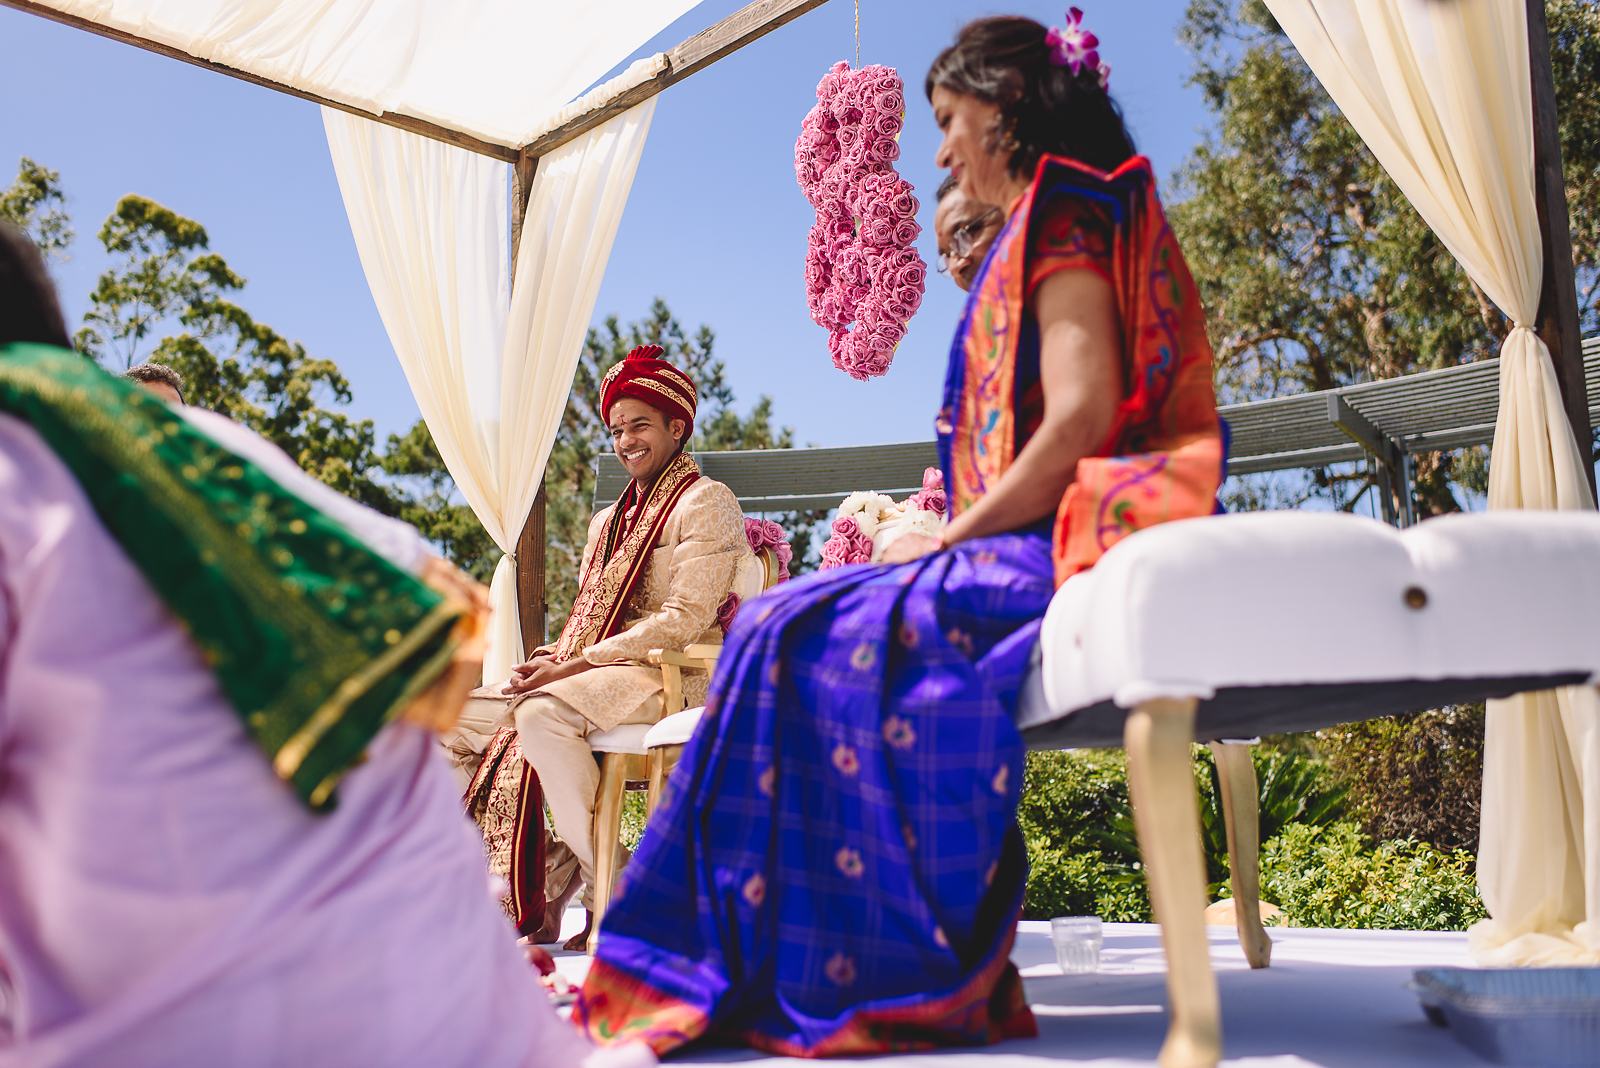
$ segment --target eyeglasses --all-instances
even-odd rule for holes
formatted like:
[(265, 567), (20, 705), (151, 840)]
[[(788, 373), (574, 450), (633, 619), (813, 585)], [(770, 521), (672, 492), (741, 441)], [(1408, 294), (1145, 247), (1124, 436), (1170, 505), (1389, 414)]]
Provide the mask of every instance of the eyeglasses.
[(990, 208), (989, 210), (955, 228), (951, 236), (950, 249), (940, 249), (940, 263), (938, 269), (941, 273), (949, 271), (955, 261), (964, 260), (971, 256), (981, 234), (992, 222), (1002, 216), (1000, 208)]

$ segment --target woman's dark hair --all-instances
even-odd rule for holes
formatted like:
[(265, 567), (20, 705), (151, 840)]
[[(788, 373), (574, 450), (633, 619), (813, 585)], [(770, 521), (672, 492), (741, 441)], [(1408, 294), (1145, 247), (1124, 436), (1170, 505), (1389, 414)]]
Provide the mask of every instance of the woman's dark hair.
[(47, 272), (43, 258), (33, 243), (21, 230), (6, 222), (0, 222), (0, 345), (18, 342), (38, 342), (66, 348), (72, 347), (54, 288)]
[(1053, 62), (1045, 26), (1025, 17), (1002, 16), (974, 20), (961, 30), (955, 42), (936, 58), (927, 74), (925, 90), (930, 100), (936, 86), (996, 105), (1001, 115), (995, 145), (1016, 143), (1009, 160), (1010, 171), (1017, 177), (1031, 178), (1041, 155), (1062, 155), (1108, 172), (1137, 153), (1118, 106), (1100, 84), (1098, 72), (1085, 66), (1077, 73)]

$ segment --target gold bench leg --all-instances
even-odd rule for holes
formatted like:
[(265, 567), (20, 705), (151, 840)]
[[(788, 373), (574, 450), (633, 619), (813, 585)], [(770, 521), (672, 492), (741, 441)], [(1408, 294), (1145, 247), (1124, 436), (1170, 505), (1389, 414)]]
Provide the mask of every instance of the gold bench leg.
[(1218, 771), (1230, 864), (1230, 877), (1237, 930), (1241, 947), (1251, 969), (1267, 968), (1270, 962), (1271, 944), (1260, 919), (1259, 876), (1259, 788), (1249, 746), (1245, 744), (1215, 742), (1210, 745)]
[(1174, 700), (1162, 699), (1144, 703), (1129, 713), (1125, 727), (1129, 782), (1137, 833), (1156, 919), (1160, 924), (1166, 958), (1170, 1017), (1169, 1030), (1158, 1059), (1162, 1068), (1215, 1068), (1221, 1057), (1220, 1010), (1216, 979), (1211, 969), (1205, 921), (1206, 883), (1197, 799), (1190, 758), (1196, 702), (1192, 699)]
[(620, 827), (625, 789), (627, 781), (644, 779), (648, 773), (645, 755), (606, 753), (602, 757), (600, 782), (597, 793), (593, 831), (594, 867), (595, 884), (593, 888), (593, 923), (587, 945), (588, 953), (593, 954), (597, 942), (604, 912), (608, 906), (619, 867), (617, 862), (620, 845)]
[(647, 808), (647, 819), (653, 816), (660, 802), (667, 780), (676, 766), (684, 750), (684, 745), (665, 745), (652, 748), (649, 753)]

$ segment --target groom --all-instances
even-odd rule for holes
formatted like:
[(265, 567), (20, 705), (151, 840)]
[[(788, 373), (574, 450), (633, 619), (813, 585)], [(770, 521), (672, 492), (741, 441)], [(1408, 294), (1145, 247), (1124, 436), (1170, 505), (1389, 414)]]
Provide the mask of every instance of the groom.
[[(607, 373), (602, 384), (601, 413), (610, 430), (613, 448), (632, 481), (618, 502), (600, 511), (590, 523), (576, 600), (559, 640), (517, 667), (503, 691), (509, 695), (521, 752), (536, 772), (558, 835), (576, 856), (592, 923), (594, 864), (592, 834), (599, 773), (588, 737), (625, 723), (654, 723), (662, 713), (661, 672), (643, 661), (652, 650), (722, 640), (717, 613), (732, 591), (739, 562), (749, 552), (739, 501), (727, 486), (702, 476), (686, 450), (697, 410), (696, 388), (687, 373), (661, 358), (662, 348), (653, 345), (637, 348)], [(693, 704), (702, 700), (706, 676), (693, 673), (685, 679), (686, 698)], [(568, 942), (567, 948), (582, 948), (588, 936), (586, 931)]]

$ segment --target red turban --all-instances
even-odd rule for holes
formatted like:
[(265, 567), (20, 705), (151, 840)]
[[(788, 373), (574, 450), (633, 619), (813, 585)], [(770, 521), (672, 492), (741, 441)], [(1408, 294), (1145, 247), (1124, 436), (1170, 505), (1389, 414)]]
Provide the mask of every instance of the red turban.
[(623, 397), (634, 397), (661, 411), (668, 419), (677, 418), (693, 425), (697, 408), (697, 392), (689, 376), (670, 363), (659, 358), (665, 349), (658, 345), (645, 345), (636, 348), (608, 371), (602, 382), (601, 409), (602, 419), (609, 421), (609, 413), (615, 402)]

